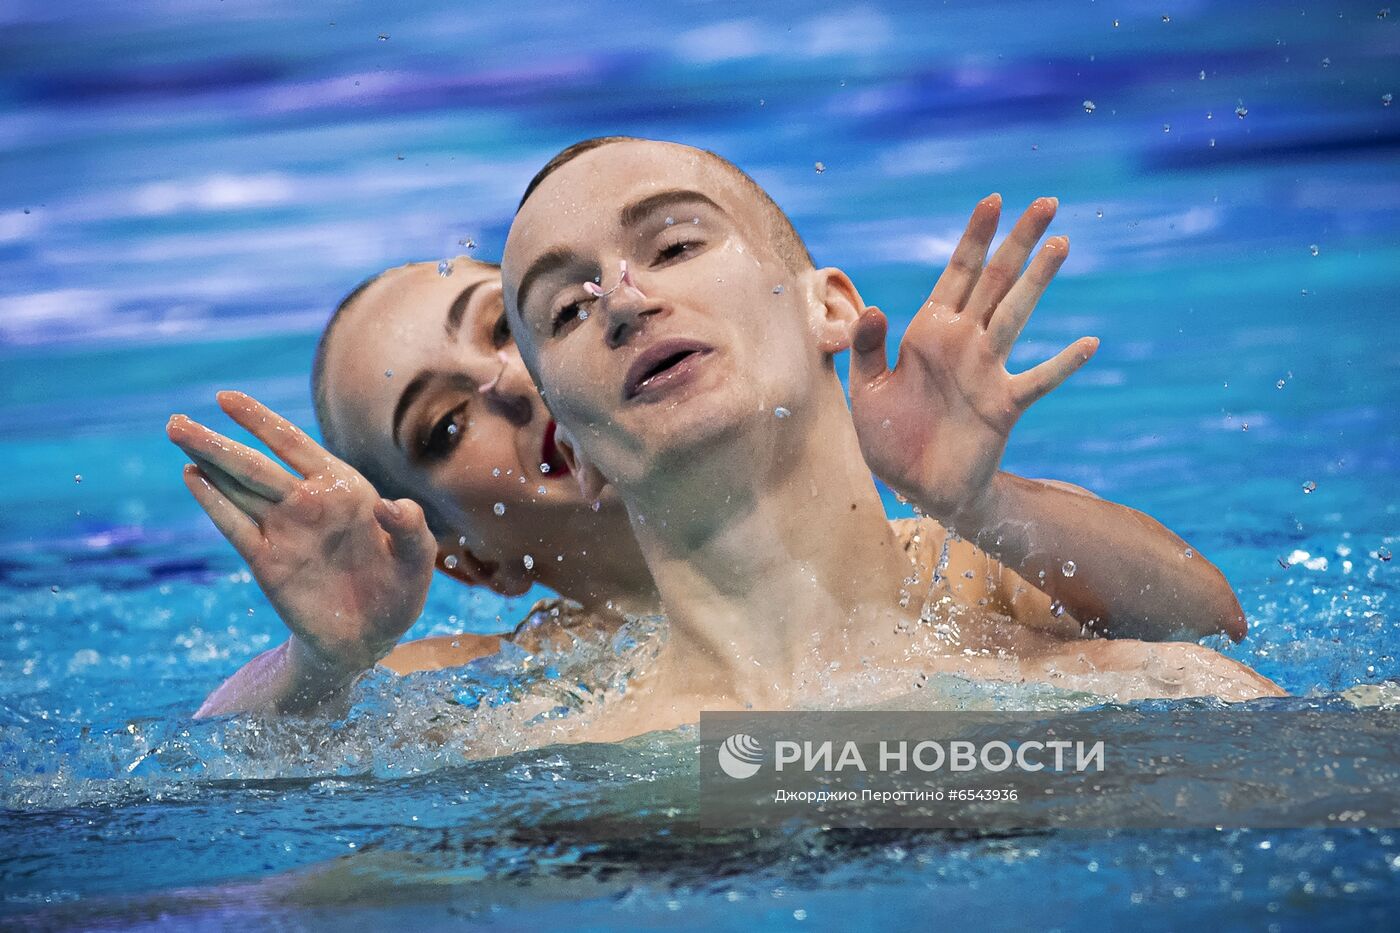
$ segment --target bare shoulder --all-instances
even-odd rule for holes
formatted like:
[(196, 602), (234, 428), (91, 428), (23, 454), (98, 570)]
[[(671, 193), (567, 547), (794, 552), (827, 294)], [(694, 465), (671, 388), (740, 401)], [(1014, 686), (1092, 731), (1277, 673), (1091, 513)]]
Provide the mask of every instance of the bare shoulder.
[(1202, 645), (1186, 642), (1146, 642), (1132, 639), (1086, 641), (1073, 647), (1078, 657), (1099, 672), (1136, 675), (1141, 678), (1144, 697), (1215, 696), (1228, 701), (1235, 701), (1288, 695), (1278, 685), (1245, 665)]
[(499, 649), (501, 640), (498, 636), (463, 633), (456, 635), (435, 636), (402, 643), (398, 645), (380, 661), (380, 665), (401, 676), (416, 672), (439, 670), (461, 666), (479, 658), (496, 653)]

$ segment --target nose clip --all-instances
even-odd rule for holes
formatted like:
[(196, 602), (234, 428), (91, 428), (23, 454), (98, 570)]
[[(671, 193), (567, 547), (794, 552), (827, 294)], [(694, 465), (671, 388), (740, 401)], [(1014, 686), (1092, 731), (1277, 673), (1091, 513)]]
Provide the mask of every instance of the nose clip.
[(498, 350), (496, 355), (498, 360), (501, 364), (501, 368), (495, 376), (487, 382), (481, 384), (477, 390), (479, 394), (485, 395), (494, 390), (509, 364), (509, 357), (505, 350)]
[(618, 281), (611, 289), (603, 290), (597, 282), (585, 282), (583, 288), (593, 298), (606, 298), (619, 288), (629, 288), (642, 300), (647, 300), (645, 295), (632, 279), (628, 268), (627, 261), (624, 259), (619, 261), (620, 276)]

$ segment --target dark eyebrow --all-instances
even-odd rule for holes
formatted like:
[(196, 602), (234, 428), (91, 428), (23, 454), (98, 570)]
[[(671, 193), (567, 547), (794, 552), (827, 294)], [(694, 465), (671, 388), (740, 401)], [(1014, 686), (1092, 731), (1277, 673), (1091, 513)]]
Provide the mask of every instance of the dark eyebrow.
[(570, 266), (583, 263), (581, 257), (572, 250), (562, 247), (549, 250), (543, 254), (531, 264), (522, 277), (521, 282), (516, 294), (516, 307), (523, 318), (528, 292), (545, 276), (550, 275)]
[(430, 383), (433, 375), (426, 371), (420, 373), (411, 380), (405, 388), (399, 399), (393, 412), (391, 429), (394, 442), (399, 448), (404, 449), (399, 437), (401, 421), (411, 405)]
[(488, 279), (480, 279), (464, 289), (450, 305), (445, 321), (445, 331), (448, 336), (454, 338), (460, 326), (472, 296), (483, 285), (487, 283)]
[(619, 214), (619, 223), (625, 230), (635, 226), (657, 211), (682, 203), (701, 204), (724, 214), (723, 209), (712, 199), (698, 191), (683, 189), (671, 189), (647, 196), (624, 207)]

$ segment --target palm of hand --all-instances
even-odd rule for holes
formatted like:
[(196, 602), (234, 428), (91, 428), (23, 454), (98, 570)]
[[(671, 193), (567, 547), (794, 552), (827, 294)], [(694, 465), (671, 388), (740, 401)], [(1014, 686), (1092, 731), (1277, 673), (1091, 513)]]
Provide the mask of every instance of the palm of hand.
[[(249, 566), (270, 600), (291, 629), (327, 657), (353, 656), (369, 647), (373, 654), (396, 641), (417, 619), (425, 602), (433, 570), (432, 556), (406, 567), (393, 553), (392, 540), (374, 515), (379, 496), (361, 475), (342, 464), (343, 472), (334, 469), (305, 477), (262, 520), (264, 543)], [(431, 538), (420, 512), (415, 522), (422, 537)]]
[(361, 474), (320, 447), (294, 425), (242, 393), (220, 393), (223, 410), (266, 443), (296, 473), (290, 472), (267, 456), (180, 416), (171, 419), (167, 433), (194, 461), (186, 467), (185, 482), (214, 523), (247, 562), (256, 580), (288, 628), (329, 665), (360, 670), (375, 663), (416, 620), (425, 602), (437, 549), (420, 507), (410, 500), (383, 500)]
[(990, 263), (983, 264), (999, 216), (1000, 202), (996, 195), (979, 203), (963, 237), (928, 301), (913, 319), (901, 343), (896, 369), (887, 368), (884, 347), (887, 324), (879, 309), (868, 309), (853, 326), (850, 382), (853, 418), (862, 449), (873, 472), (899, 493), (916, 501), (934, 517), (950, 521), (962, 510), (973, 507), (989, 487), (998, 468), (1012, 427), (1029, 405), (1060, 384), (1092, 355), (1098, 341), (1084, 337), (1047, 362), (1014, 376), (1005, 369), (1006, 358), (1038, 299), (1067, 255), (1067, 241), (1058, 237), (1048, 241), (1023, 275), (1020, 269), (1053, 216), (1055, 202), (1043, 199), (1032, 204)]

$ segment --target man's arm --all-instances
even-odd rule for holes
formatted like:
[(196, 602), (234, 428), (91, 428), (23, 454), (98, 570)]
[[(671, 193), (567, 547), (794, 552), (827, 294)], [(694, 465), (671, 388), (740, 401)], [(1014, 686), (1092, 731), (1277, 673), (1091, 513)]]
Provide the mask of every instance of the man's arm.
[(1223, 631), (1238, 642), (1246, 633), (1246, 622), (1240, 604), (1220, 571), (1165, 527), (1143, 513), (1051, 481), (1027, 479), (999, 471), (987, 497), (953, 521), (954, 529), (1051, 598), (1051, 612), (1066, 612), (1098, 634), (1154, 640), (1193, 639)]
[(1158, 523), (1139, 512), (1047, 482), (1023, 479), (998, 470), (1010, 431), (1025, 409), (1062, 383), (1096, 352), (1097, 338), (1081, 338), (1044, 363), (1014, 376), (1005, 370), (1006, 359), (1039, 298), (1068, 254), (1067, 238), (1048, 239), (1023, 275), (1021, 270), (1055, 213), (1054, 199), (1037, 199), (1020, 219), (990, 262), (985, 259), (1000, 216), (1000, 198), (994, 195), (980, 202), (945, 271), (903, 338), (897, 368), (888, 369), (885, 352), (886, 319), (876, 308), (867, 309), (853, 326), (850, 381), (853, 416), (867, 461), (876, 474), (932, 517), (999, 560), (1053, 600), (1052, 606), (1104, 633), (1162, 638), (1182, 632), (1245, 634), (1240, 606), (1220, 572)]

